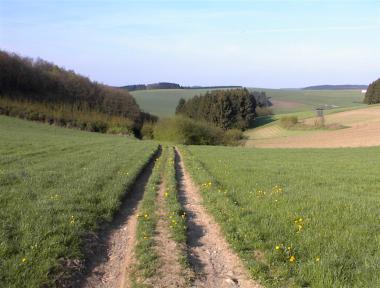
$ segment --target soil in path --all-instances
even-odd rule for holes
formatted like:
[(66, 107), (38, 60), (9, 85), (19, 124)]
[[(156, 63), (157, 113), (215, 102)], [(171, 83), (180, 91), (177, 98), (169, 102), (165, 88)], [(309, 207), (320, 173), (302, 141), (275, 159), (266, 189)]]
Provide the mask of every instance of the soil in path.
[(255, 288), (261, 286), (250, 278), (248, 273), (237, 255), (233, 253), (223, 236), (219, 227), (215, 221), (206, 211), (202, 204), (202, 200), (197, 187), (193, 182), (189, 174), (186, 170), (179, 151), (176, 148), (176, 158), (175, 156), (177, 175), (177, 180), (179, 184), (180, 200), (184, 209), (188, 216), (188, 246), (189, 260), (195, 272), (195, 279), (193, 283), (193, 287), (205, 287), (209, 288), (214, 287), (223, 288), (240, 287)]
[(160, 154), (160, 148), (154, 157), (140, 174), (131, 188), (123, 200), (119, 212), (111, 223), (100, 232), (92, 246), (85, 249), (93, 252), (88, 257), (88, 266), (87, 270), (90, 271), (83, 280), (74, 287), (96, 288), (103, 287), (130, 287), (130, 279), (129, 274), (133, 268), (134, 258), (134, 250), (136, 239), (136, 232), (138, 207), (144, 193), (145, 187), (152, 172), (155, 160)]
[(161, 183), (157, 197), (157, 213), (158, 219), (156, 229), (155, 243), (156, 243), (155, 248), (159, 257), (160, 265), (155, 276), (145, 282), (156, 288), (177, 287), (179, 288), (184, 287), (188, 287), (188, 284), (192, 276), (192, 271), (189, 269), (182, 266), (180, 262), (181, 254), (185, 251), (185, 247), (181, 247), (178, 243), (171, 239), (167, 221), (169, 215), (165, 206), (165, 201), (164, 197), (165, 189), (165, 182)]

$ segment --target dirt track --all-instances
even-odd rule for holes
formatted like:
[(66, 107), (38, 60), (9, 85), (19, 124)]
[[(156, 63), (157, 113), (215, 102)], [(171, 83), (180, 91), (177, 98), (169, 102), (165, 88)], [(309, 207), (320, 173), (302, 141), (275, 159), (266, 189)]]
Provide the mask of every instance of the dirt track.
[[(163, 197), (165, 190), (165, 184), (161, 183), (157, 199), (157, 208), (158, 221), (156, 229), (155, 244), (160, 261), (160, 265), (155, 276), (143, 282), (154, 287), (189, 287), (189, 280), (194, 279), (190, 287), (209, 288), (227, 288), (236, 287), (256, 288), (261, 286), (251, 279), (249, 275), (238, 256), (233, 253), (223, 236), (218, 225), (202, 206), (202, 200), (197, 187), (186, 170), (178, 150), (176, 150), (176, 175), (178, 183), (181, 203), (188, 216), (188, 234), (187, 247), (179, 247), (177, 243), (172, 240), (165, 219), (167, 213), (165, 207)], [(93, 252), (87, 256), (87, 266), (88, 274), (82, 279), (77, 281), (74, 287), (94, 288), (99, 287), (116, 287), (127, 288), (131, 287), (130, 277), (133, 272), (135, 262), (134, 249), (136, 241), (137, 214), (140, 201), (143, 196), (146, 185), (152, 172), (156, 155), (140, 175), (123, 202), (119, 213), (111, 224), (104, 228), (96, 239), (86, 249)], [(188, 251), (188, 256), (193, 271), (184, 269), (179, 262), (180, 249)]]
[(185, 248), (180, 246), (172, 239), (171, 239), (167, 221), (168, 213), (165, 207), (164, 199), (165, 187), (165, 183), (161, 183), (157, 197), (157, 203), (158, 209), (157, 214), (158, 218), (156, 230), (155, 243), (156, 243), (155, 248), (159, 257), (160, 265), (155, 276), (145, 282), (152, 284), (151, 285), (156, 288), (171, 288), (169, 287), (183, 288), (187, 287), (189, 280), (192, 276), (190, 271), (181, 266), (180, 261), (181, 253)]
[(180, 200), (188, 216), (188, 246), (190, 262), (196, 274), (193, 287), (205, 287), (210, 288), (214, 287), (221, 288), (242, 287), (253, 288), (262, 286), (250, 279), (249, 275), (237, 255), (234, 254), (228, 245), (221, 232), (219, 227), (210, 215), (206, 211), (202, 204), (202, 200), (197, 187), (193, 182), (185, 167), (178, 150), (176, 150), (176, 159), (177, 177), (180, 189)]
[(152, 172), (155, 156), (138, 177), (123, 201), (118, 214), (109, 226), (101, 232), (97, 241), (96, 246), (86, 249), (95, 251), (87, 257), (88, 267), (89, 272), (86, 278), (77, 287), (93, 288), (104, 287), (130, 287), (129, 280), (129, 275), (134, 259), (134, 250), (136, 238), (137, 214), (139, 203), (143, 196), (145, 187)]

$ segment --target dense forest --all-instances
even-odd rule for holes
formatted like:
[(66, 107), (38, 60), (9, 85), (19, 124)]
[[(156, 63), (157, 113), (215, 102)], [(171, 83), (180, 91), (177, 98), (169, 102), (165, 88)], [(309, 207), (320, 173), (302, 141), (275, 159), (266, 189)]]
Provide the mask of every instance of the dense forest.
[(375, 104), (380, 103), (380, 79), (377, 80), (370, 84), (368, 88), (364, 99), (364, 103), (371, 104)]
[(210, 91), (203, 95), (197, 96), (186, 101), (181, 99), (176, 109), (176, 114), (183, 115), (196, 120), (206, 121), (212, 123), (216, 126), (225, 129), (237, 128), (240, 129), (245, 129), (249, 127), (256, 116), (255, 111), (257, 104), (254, 94), (258, 94), (258, 92), (251, 92), (247, 89), (241, 89), (219, 90)]
[[(93, 81), (70, 70), (67, 70), (56, 65), (40, 59), (35, 60), (0, 50), (0, 113), (25, 118), (50, 122), (59, 123), (63, 126), (69, 125), (93, 130), (95, 123), (83, 123), (76, 118), (87, 113), (97, 114), (97, 118), (103, 127), (108, 127), (110, 123), (106, 123), (112, 118), (114, 123), (116, 118), (118, 125), (126, 125), (137, 134), (144, 120), (155, 121), (156, 117), (141, 112), (134, 98), (125, 90), (116, 89)], [(59, 113), (61, 119), (55, 119)], [(34, 110), (30, 111), (32, 106)]]

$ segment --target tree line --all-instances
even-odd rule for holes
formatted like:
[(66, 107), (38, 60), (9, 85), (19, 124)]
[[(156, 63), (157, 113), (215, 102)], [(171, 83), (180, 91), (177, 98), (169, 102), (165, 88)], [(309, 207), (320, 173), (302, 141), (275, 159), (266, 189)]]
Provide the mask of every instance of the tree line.
[(163, 89), (224, 89), (228, 88), (231, 89), (238, 88), (242, 88), (242, 86), (225, 85), (219, 86), (181, 86), (180, 84), (168, 82), (158, 82), (160, 83), (146, 84), (142, 84), (126, 85), (119, 88), (126, 89), (131, 92), (132, 91), (142, 90)]
[(266, 97), (265, 92), (250, 92), (247, 88), (241, 89), (217, 90), (205, 92), (207, 94), (196, 96), (188, 100), (180, 99), (176, 109), (176, 114), (183, 115), (196, 120), (211, 122), (216, 126), (226, 130), (229, 129), (235, 128), (243, 130), (251, 126), (253, 120), (255, 119), (257, 106), (267, 106), (271, 105), (270, 100)]
[(142, 84), (128, 85), (120, 87), (121, 88), (126, 89), (129, 91), (144, 90), (163, 89), (182, 89), (181, 85), (175, 83), (165, 82), (161, 82), (157, 83), (147, 84)]
[(364, 103), (369, 104), (375, 104), (380, 103), (380, 79), (379, 79), (375, 81), (368, 86), (366, 94), (364, 99)]
[(141, 112), (138, 105), (133, 97), (128, 91), (110, 87), (93, 81), (86, 77), (80, 75), (71, 70), (67, 70), (49, 62), (39, 59), (36, 60), (4, 51), (0, 51), (0, 98), (7, 98), (8, 107), (14, 107), (14, 105), (10, 105), (8, 100), (17, 101), (17, 111), (19, 111), (22, 103), (34, 103), (43, 104), (50, 109), (56, 111), (64, 111), (66, 116), (68, 111), (79, 112), (94, 112), (110, 116), (125, 118), (133, 122), (133, 130), (138, 131), (145, 120), (154, 121), (158, 119), (147, 113)]

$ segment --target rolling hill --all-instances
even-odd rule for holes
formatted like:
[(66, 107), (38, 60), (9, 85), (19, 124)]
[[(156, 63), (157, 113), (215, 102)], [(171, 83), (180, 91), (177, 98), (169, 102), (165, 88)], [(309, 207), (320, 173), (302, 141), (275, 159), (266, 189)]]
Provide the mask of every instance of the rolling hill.
[(364, 90), (368, 88), (368, 85), (353, 85), (347, 84), (345, 85), (322, 85), (310, 86), (302, 88), (304, 90)]
[[(264, 91), (274, 105), (273, 108), (274, 113), (287, 113), (305, 111), (312, 111), (316, 107), (322, 105), (331, 105), (335, 107), (355, 107), (360, 106), (364, 107), (363, 100), (364, 95), (361, 92), (361, 90), (313, 90), (291, 89), (276, 89), (254, 88), (249, 88), (250, 90), (259, 91)], [(181, 98), (188, 99), (200, 94), (203, 94), (213, 89), (204, 88), (202, 89), (165, 89), (147, 90), (133, 91), (131, 92), (141, 109), (145, 111), (161, 117), (168, 117), (174, 115), (176, 106)]]

